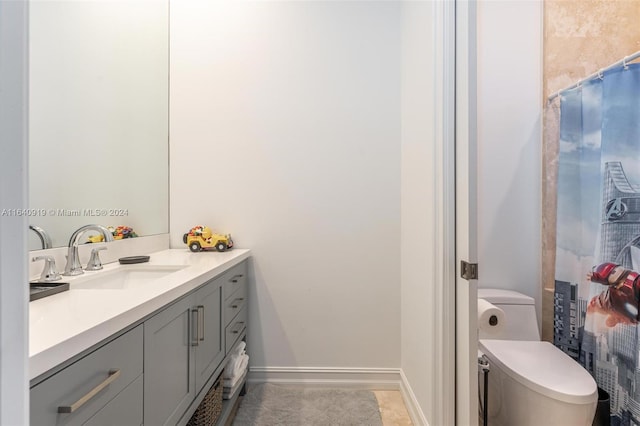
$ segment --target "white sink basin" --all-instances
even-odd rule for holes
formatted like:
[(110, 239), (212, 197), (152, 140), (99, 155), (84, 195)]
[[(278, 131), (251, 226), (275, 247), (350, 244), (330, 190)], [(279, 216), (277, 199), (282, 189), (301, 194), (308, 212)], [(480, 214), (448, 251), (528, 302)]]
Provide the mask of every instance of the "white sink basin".
[(121, 289), (123, 290), (144, 287), (152, 284), (161, 278), (185, 268), (185, 265), (138, 265), (136, 266), (125, 266), (111, 271), (99, 272), (94, 276), (88, 276), (89, 272), (71, 283), (70, 289), (75, 290), (79, 289), (106, 290)]

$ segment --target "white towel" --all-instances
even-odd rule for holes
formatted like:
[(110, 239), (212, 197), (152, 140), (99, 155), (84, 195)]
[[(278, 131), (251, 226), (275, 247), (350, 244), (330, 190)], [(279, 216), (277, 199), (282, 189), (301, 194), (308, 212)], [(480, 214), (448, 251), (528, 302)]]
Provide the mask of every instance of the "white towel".
[(249, 357), (245, 354), (236, 356), (232, 356), (227, 363), (224, 370), (223, 377), (225, 379), (232, 379), (241, 374), (242, 370), (247, 367)]
[(245, 350), (246, 344), (244, 341), (240, 341), (229, 353), (229, 358), (224, 370), (223, 375), (224, 378), (230, 378), (239, 365), (241, 356), (245, 354)]
[(239, 387), (241, 387), (244, 382), (243, 380), (246, 376), (247, 372), (245, 369), (245, 371), (242, 375), (237, 378), (233, 386), (229, 387), (225, 386), (223, 389), (223, 399), (230, 399), (230, 397), (236, 393)]
[(240, 355), (244, 353), (245, 351), (246, 346), (246, 342), (244, 341), (240, 341), (230, 352), (231, 357), (232, 356), (235, 355)]
[[(249, 358), (245, 353), (240, 359), (238, 364), (229, 377), (223, 377), (223, 387), (233, 387), (237, 382), (240, 378), (244, 376), (247, 370)], [(225, 371), (226, 374), (226, 368)]]
[(233, 377), (234, 373), (239, 365), (241, 360), (241, 356), (233, 356), (231, 357), (230, 357), (224, 369), (223, 376), (224, 379), (228, 379)]
[(245, 370), (243, 374), (239, 377), (236, 380), (232, 387), (231, 385), (230, 387), (225, 385), (222, 389), (222, 395), (223, 399), (228, 399), (237, 392), (244, 382), (244, 378), (247, 377), (247, 370)]

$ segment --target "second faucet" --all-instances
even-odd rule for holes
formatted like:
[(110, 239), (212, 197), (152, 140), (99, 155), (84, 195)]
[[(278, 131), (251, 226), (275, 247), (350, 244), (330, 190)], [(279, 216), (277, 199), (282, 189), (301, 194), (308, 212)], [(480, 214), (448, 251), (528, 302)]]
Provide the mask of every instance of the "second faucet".
[(80, 275), (84, 273), (79, 259), (78, 250), (78, 246), (80, 238), (86, 231), (96, 231), (102, 234), (105, 242), (111, 242), (114, 240), (111, 232), (105, 226), (94, 224), (86, 225), (76, 230), (72, 235), (69, 241), (67, 260), (63, 275), (68, 276)]

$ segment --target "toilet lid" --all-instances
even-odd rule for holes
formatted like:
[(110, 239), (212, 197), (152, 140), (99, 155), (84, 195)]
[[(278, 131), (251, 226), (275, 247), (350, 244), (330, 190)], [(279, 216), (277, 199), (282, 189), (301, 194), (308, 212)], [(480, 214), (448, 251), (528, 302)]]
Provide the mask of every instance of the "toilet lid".
[(579, 364), (559, 349), (548, 342), (533, 341), (495, 340), (481, 339), (480, 347), (494, 364), (513, 379), (530, 389), (554, 399), (575, 404), (586, 404), (595, 402), (597, 393), (597, 386), (591, 375)]

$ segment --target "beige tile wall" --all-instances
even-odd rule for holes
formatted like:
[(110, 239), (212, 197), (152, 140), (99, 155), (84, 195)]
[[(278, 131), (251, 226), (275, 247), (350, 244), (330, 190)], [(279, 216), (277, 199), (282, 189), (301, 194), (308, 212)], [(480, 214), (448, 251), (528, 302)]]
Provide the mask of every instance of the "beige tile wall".
[[(640, 0), (544, 0), (544, 80), (543, 85), (545, 98), (554, 93), (640, 49)], [(545, 137), (543, 149), (543, 184), (542, 257), (543, 302), (542, 309), (542, 339), (551, 341), (553, 337), (553, 292), (554, 283), (556, 208), (555, 192), (557, 165), (557, 143), (550, 142), (550, 138)], [(546, 128), (555, 125), (553, 118), (546, 116), (545, 121)]]

